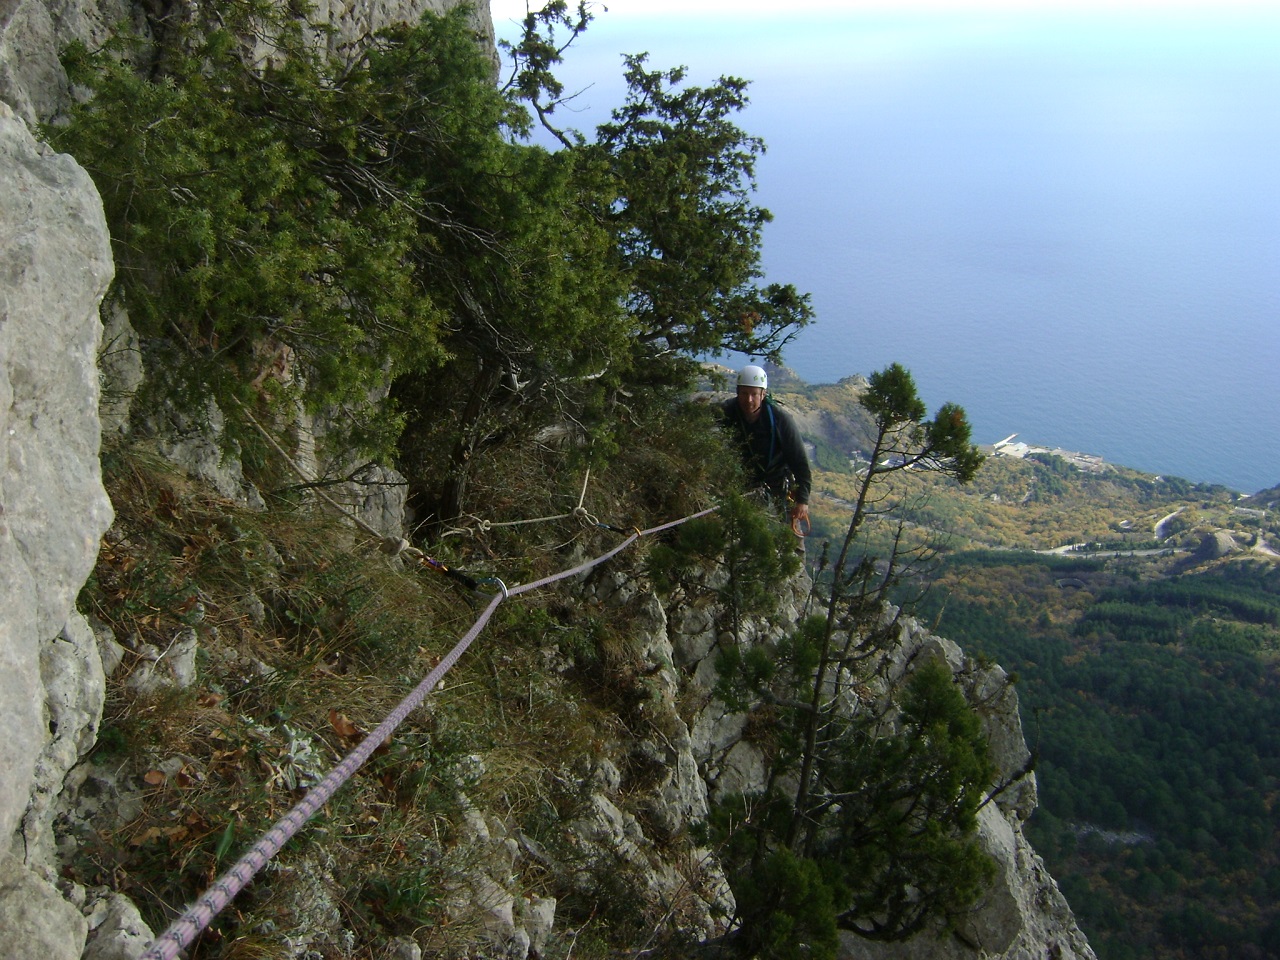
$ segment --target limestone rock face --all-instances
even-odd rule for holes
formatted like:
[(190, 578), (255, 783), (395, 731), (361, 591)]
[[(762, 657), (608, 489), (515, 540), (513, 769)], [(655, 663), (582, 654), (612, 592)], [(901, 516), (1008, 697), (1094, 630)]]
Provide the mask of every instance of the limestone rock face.
[[(149, 36), (148, 5), (134, 0), (10, 0), (0, 4), (0, 99), (8, 103), (19, 117), (29, 122), (52, 118), (64, 108), (70, 95), (69, 83), (58, 59), (58, 51), (74, 40), (82, 40), (92, 48), (101, 44), (118, 24), (125, 23), (142, 36)], [(426, 11), (441, 13), (460, 4), (458, 0), (320, 0), (314, 3), (313, 21), (333, 27), (329, 42), (333, 52), (344, 48), (357, 38), (395, 23), (416, 21)], [(475, 4), (477, 33), (493, 49), (493, 28), (487, 3)]]
[(37, 732), (35, 737), (9, 735), (0, 740), (6, 758), (0, 806), (0, 827), (8, 837), (27, 802), (26, 778), (7, 773), (31, 768), (44, 744), (44, 685), (40, 677), (41, 650), (63, 632), (74, 615), (74, 602), (96, 558), (99, 538), (113, 516), (100, 479), (96, 355), (100, 332), (98, 306), (112, 275), (108, 237), (100, 202), (88, 175), (69, 157), (44, 150), (9, 109), (0, 104), (0, 235), (4, 252), (0, 275), (0, 526), (0, 579), (4, 587), (3, 699), (22, 729)]
[[(1060, 891), (1021, 829), (1037, 804), (1036, 780), (1027, 770), (1030, 753), (1023, 734), (1015, 689), (1001, 667), (977, 662), (952, 641), (934, 635), (916, 621), (889, 607), (883, 615), (896, 640), (884, 647), (878, 664), (866, 665), (866, 697), (888, 696), (884, 680), (901, 678), (926, 659), (946, 664), (980, 718), (996, 771), (996, 784), (1005, 786), (980, 812), (978, 840), (997, 865), (996, 878), (956, 935), (941, 940), (931, 932), (900, 943), (877, 943), (849, 934), (842, 935), (840, 960), (1029, 960), (1050, 957), (1066, 960), (1092, 960), (1094, 955)], [(700, 608), (686, 606), (670, 612), (672, 661), (690, 678), (686, 695), (701, 705), (691, 720), (690, 750), (713, 800), (729, 794), (761, 792), (766, 785), (767, 769), (761, 750), (749, 740), (747, 719), (713, 698), (715, 646), (733, 641), (728, 636), (707, 642), (717, 615), (713, 605)], [(800, 618), (800, 599), (807, 593), (808, 579), (800, 576), (793, 587), (791, 604), (782, 603), (774, 630), (750, 624), (744, 632), (750, 642), (765, 642), (778, 631), (794, 629)], [(690, 692), (701, 685), (701, 696)]]
[[(315, 5), (314, 19), (328, 24), (336, 30), (335, 43), (340, 45), (394, 23), (410, 23), (419, 19), (424, 12), (443, 13), (459, 5), (460, 0), (370, 0), (360, 3), (353, 3), (348, 0), (319, 0)], [(487, 3), (472, 3), (477, 10), (477, 30), (492, 50), (494, 44), (494, 33)]]
[(878, 944), (850, 934), (842, 934), (839, 960), (972, 960), (977, 957), (1007, 960), (1093, 960), (1095, 955), (1076, 923), (1065, 899), (1017, 825), (988, 805), (980, 814), (979, 835), (984, 848), (997, 862), (998, 878), (957, 936), (943, 939), (923, 935), (901, 944)]
[(14, 958), (38, 957), (42, 960), (74, 960), (80, 956), (89, 925), (74, 905), (63, 899), (53, 887), (38, 878), (15, 859), (0, 859), (0, 910), (4, 919), (0, 926), (0, 949), (5, 957)]
[(1219, 559), (1241, 551), (1240, 547), (1228, 531), (1218, 530), (1205, 535), (1202, 539), (1195, 555), (1197, 560), (1204, 561), (1210, 561)]
[[(97, 310), (112, 274), (108, 235), (100, 200), (87, 174), (70, 158), (41, 147), (13, 111), (0, 102), (0, 698), (8, 723), (0, 748), (0, 859), (12, 845), (20, 823), (24, 832), (23, 860), (6, 863), (3, 889), (20, 899), (0, 905), (6, 918), (21, 909), (25, 927), (7, 924), (0, 931), (0, 956), (33, 955), (3, 937), (43, 936), (45, 924), (55, 935), (41, 957), (78, 956), (85, 930), (56, 918), (66, 908), (79, 917), (44, 880), (52, 866), (47, 838), (51, 806), (69, 769), (93, 743), (102, 706), (103, 676), (94, 636), (75, 609), (75, 600), (96, 559), (99, 540), (113, 517), (101, 480), (96, 357), (101, 331)], [(70, 954), (61, 945), (67, 937), (80, 942)]]
[(68, 100), (69, 86), (57, 52), (73, 40), (80, 39), (92, 47), (105, 40), (112, 25), (130, 21), (142, 29), (144, 25), (140, 7), (125, 0), (14, 0), (0, 5), (0, 99), (8, 103), (18, 116), (30, 123), (54, 116)]
[(134, 904), (127, 898), (119, 894), (114, 894), (100, 901), (100, 910), (88, 921), (92, 931), (81, 960), (132, 960), (141, 954), (155, 936), (143, 920)]

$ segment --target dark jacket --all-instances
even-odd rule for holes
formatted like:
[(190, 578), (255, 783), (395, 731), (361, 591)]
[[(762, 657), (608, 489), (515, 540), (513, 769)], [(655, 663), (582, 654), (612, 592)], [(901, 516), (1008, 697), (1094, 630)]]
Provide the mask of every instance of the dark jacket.
[(740, 450), (751, 484), (767, 488), (773, 497), (780, 499), (784, 496), (788, 477), (792, 479), (792, 497), (798, 503), (808, 503), (811, 489), (811, 469), (799, 431), (790, 415), (778, 407), (767, 396), (755, 424), (746, 423), (736, 398), (732, 397), (721, 406), (721, 421)]

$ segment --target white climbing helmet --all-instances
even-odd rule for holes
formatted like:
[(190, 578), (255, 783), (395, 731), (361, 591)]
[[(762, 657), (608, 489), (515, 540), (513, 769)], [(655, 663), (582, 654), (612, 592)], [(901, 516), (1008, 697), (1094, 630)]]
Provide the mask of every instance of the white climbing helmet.
[(766, 371), (758, 365), (746, 365), (738, 373), (737, 386), (756, 387), (767, 390), (768, 382)]

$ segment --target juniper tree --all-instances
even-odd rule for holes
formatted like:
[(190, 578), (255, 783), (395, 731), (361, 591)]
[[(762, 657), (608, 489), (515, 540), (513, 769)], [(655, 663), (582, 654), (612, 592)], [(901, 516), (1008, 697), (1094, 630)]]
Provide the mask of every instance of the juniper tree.
[[(851, 517), (832, 568), (832, 580), (809, 699), (810, 710), (804, 720), (804, 740), (796, 799), (796, 814), (787, 836), (788, 844), (796, 844), (804, 831), (812, 833), (811, 804), (819, 757), (819, 735), (834, 706), (828, 691), (829, 672), (850, 655), (850, 645), (870, 639), (892, 583), (898, 558), (895, 551), (883, 560), (883, 573), (878, 573), (875, 559), (866, 555), (850, 566), (852, 547), (883, 497), (884, 483), (895, 474), (910, 469), (928, 469), (967, 484), (974, 478), (983, 458), (970, 441), (971, 429), (963, 409), (952, 403), (942, 404), (931, 420), (926, 420), (926, 409), (910, 373), (896, 362), (869, 377), (869, 386), (859, 401), (874, 420), (874, 437), (867, 464), (861, 475)], [(851, 642), (836, 650), (833, 645), (842, 616), (849, 615), (844, 625)]]
[(756, 163), (766, 148), (763, 141), (739, 128), (734, 117), (747, 106), (747, 80), (725, 76), (705, 88), (686, 84), (686, 69), (651, 70), (644, 54), (625, 57), (626, 100), (598, 130), (588, 151), (604, 159), (611, 189), (601, 213), (614, 238), (617, 264), (627, 283), (625, 303), (635, 341), (649, 361), (650, 375), (661, 381), (663, 366), (726, 349), (780, 361), (782, 347), (813, 318), (808, 296), (791, 285), (762, 283), (762, 233), (773, 214), (752, 202)]
[[(103, 199), (117, 266), (115, 291), (148, 346), (150, 384), (189, 412), (203, 417), (210, 401), (223, 408), (234, 436), (239, 405), (254, 405), (264, 392), (288, 393), (313, 409), (344, 409), (342, 441), (359, 450), (386, 454), (396, 433), (397, 421), (369, 403), (370, 392), (386, 386), (388, 369), (440, 359), (439, 333), (447, 317), (430, 298), (422, 296), (404, 259), (418, 237), (413, 206), (381, 195), (365, 172), (377, 169), (376, 146), (362, 136), (359, 82), (336, 74), (297, 21), (282, 17), (268, 4), (246, 1), (221, 5), (211, 24), (199, 16), (170, 22), (162, 51), (154, 56), (141, 40), (122, 36), (94, 54), (74, 43), (65, 58), (72, 80), (92, 93), (45, 133), (89, 170)], [(273, 379), (269, 370), (283, 355), (295, 376)]]
[(932, 469), (963, 483), (972, 479), (981, 462), (962, 408), (945, 403), (930, 420), (909, 373), (897, 363), (872, 376), (861, 402), (875, 423), (869, 464), (863, 470), (848, 527), (833, 564), (824, 613), (803, 620), (794, 634), (772, 648), (774, 667), (765, 671), (754, 658), (725, 659), (720, 694), (728, 702), (754, 701), (771, 719), (765, 750), (772, 760), (764, 793), (753, 800), (755, 815), (738, 822), (742, 838), (728, 848), (733, 877), (739, 885), (766, 862), (776, 871), (790, 865), (810, 879), (774, 883), (775, 895), (755, 914), (749, 897), (742, 918), (745, 938), (758, 949), (773, 936), (766, 929), (786, 906), (775, 900), (821, 876), (828, 887), (835, 923), (869, 938), (902, 939), (925, 928), (952, 925), (990, 877), (991, 866), (974, 841), (975, 815), (991, 784), (992, 767), (973, 712), (943, 665), (919, 664), (898, 682), (870, 674), (897, 635), (887, 617), (887, 595), (905, 551), (900, 525), (882, 557), (861, 543), (867, 521), (889, 509), (893, 475), (909, 469)]

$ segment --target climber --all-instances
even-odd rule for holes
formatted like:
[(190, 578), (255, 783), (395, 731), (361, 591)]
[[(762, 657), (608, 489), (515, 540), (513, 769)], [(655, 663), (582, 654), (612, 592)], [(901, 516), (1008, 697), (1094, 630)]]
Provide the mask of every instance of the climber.
[(810, 464), (797, 427), (789, 414), (775, 405), (766, 394), (768, 384), (766, 371), (757, 365), (747, 365), (740, 370), (737, 380), (737, 395), (724, 403), (721, 409), (721, 422), (737, 441), (752, 487), (765, 490), (772, 501), (784, 507), (790, 499), (789, 517), (793, 532), (799, 537), (806, 537), (809, 526), (808, 502), (811, 486)]

